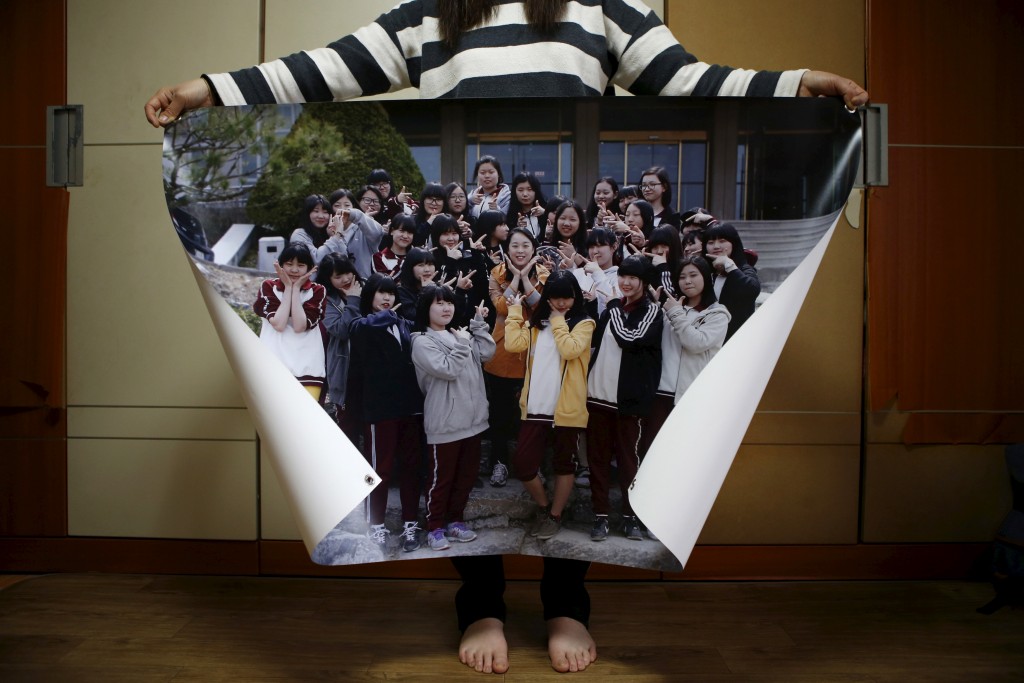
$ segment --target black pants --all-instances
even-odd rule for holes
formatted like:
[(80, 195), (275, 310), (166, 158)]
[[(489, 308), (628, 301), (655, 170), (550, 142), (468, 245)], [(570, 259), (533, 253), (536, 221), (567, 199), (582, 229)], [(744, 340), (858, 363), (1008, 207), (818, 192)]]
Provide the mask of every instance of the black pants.
[[(503, 599), (505, 580), (502, 556), (498, 555), (452, 557), (451, 561), (464, 582), (456, 594), (456, 608), (459, 628), (463, 633), (469, 625), (483, 618), (496, 618), (504, 622), (506, 618), (506, 607)], [(569, 617), (589, 628), (590, 600), (584, 581), (591, 562), (571, 559), (544, 557), (544, 567), (540, 590), (545, 621), (557, 617)]]
[(508, 465), (509, 461), (509, 442), (517, 437), (520, 421), (519, 392), (521, 392), (524, 382), (524, 378), (509, 378), (501, 377), (484, 372), (485, 383), (489, 405), (489, 428), (487, 436), (491, 444), (490, 467), (499, 462)]

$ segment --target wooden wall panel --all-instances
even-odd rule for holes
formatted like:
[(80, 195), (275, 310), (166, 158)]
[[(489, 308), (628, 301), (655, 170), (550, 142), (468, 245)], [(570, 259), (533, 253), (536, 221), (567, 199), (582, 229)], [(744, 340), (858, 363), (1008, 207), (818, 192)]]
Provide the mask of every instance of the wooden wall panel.
[[(5, 92), (16, 95), (0, 109), (0, 146), (26, 145), (39, 146), (43, 144), (46, 129), (45, 110), (47, 106), (65, 104), (66, 77), (65, 48), (66, 33), (65, 0), (8, 0), (0, 3), (0, 57), (8, 68), (5, 74)], [(11, 197), (19, 198), (24, 196), (12, 193)]]
[[(869, 0), (869, 90), (874, 101), (890, 104), (889, 144), (997, 146), (1024, 144), (1024, 129), (1018, 124), (1024, 93), (1012, 84), (1019, 83), (1024, 61), (1024, 3), (1013, 0), (988, 0), (969, 4), (958, 0)], [(935, 195), (948, 199), (951, 195)]]
[[(898, 2), (869, 1), (869, 82), (873, 100), (889, 104), (890, 186), (873, 189), (869, 203), (868, 264), (869, 277), (868, 372), (871, 410), (909, 410), (904, 439), (925, 443), (981, 443), (1024, 440), (1024, 396), (1019, 389), (1024, 380), (1024, 324), (1015, 312), (1020, 307), (1018, 279), (1011, 264), (1024, 247), (1024, 221), (1019, 216), (1017, 196), (1024, 156), (1024, 134), (1017, 123), (1024, 93), (1006, 84), (1015, 82), (1024, 64), (1024, 4), (1009, 2), (987, 2), (966, 6), (961, 2), (913, 0)], [(959, 411), (965, 414), (943, 419), (941, 415), (921, 416), (917, 411)]]
[(65, 104), (65, 0), (0, 3), (0, 58), (8, 66), (5, 91), (11, 95), (0, 109), (0, 187), (4, 195), (0, 223), (5, 255), (4, 299), (7, 303), (0, 366), (0, 536), (60, 536), (66, 533), (66, 513), (64, 357), (65, 271), (68, 195), (64, 189), (45, 187), (46, 106)]
[(813, 68), (841, 74), (864, 83), (865, 0), (724, 0), (665, 0), (666, 23), (687, 50), (705, 62), (748, 68), (775, 69)]

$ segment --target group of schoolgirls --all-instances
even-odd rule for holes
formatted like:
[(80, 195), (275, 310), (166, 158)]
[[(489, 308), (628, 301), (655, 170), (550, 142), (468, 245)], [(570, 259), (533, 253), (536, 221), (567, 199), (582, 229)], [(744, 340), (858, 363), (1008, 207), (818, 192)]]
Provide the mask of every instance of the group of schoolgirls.
[[(589, 212), (573, 201), (545, 202), (535, 177), (523, 173), (506, 186), (497, 161), (487, 156), (476, 165), (478, 187), (470, 193), (455, 183), (453, 206), (469, 210), (456, 216), (433, 210), (426, 220), (430, 250), (412, 246), (424, 231), (411, 214), (395, 212), (389, 220), (391, 245), (373, 254), (371, 268), (382, 262), (387, 272), (364, 275), (349, 254), (328, 250), (321, 255), (315, 284), (311, 279), (318, 247), (298, 239), (281, 253), (277, 279), (264, 282), (254, 310), (265, 319), (262, 335), (283, 359), (305, 360), (288, 366), (315, 396), (317, 357), (310, 339), (321, 325), (328, 338), (321, 373), (327, 380), (330, 401), (339, 406), (339, 424), (352, 437), (362, 436), (365, 455), (384, 481), (368, 499), (368, 535), (383, 545), (391, 534), (384, 524), (388, 483), (401, 470), (402, 548), (408, 552), (421, 546), (419, 515), (421, 433), (428, 446), (426, 498), (427, 544), (439, 550), (477, 537), (463, 522), (464, 509), (479, 469), (481, 432), (490, 429), (493, 485), (503, 485), (509, 474), (507, 447), (514, 438), (517, 443), (510, 470), (540, 507), (529, 533), (542, 540), (556, 535), (579, 469), (580, 440), (586, 433), (592, 503), (596, 517), (590, 537), (597, 542), (608, 537), (612, 462), (616, 462), (623, 503), (623, 534), (640, 541), (644, 534), (628, 503), (628, 487), (652, 438), (681, 394), (731, 334), (736, 314), (717, 301), (758, 283), (734, 228), (660, 211), (655, 219), (655, 201), (670, 201), (670, 186), (658, 168), (644, 174), (640, 187), (645, 199), (624, 200), (614, 179), (602, 178), (595, 186)], [(703, 241), (717, 228), (725, 246), (704, 247), (702, 256), (683, 257), (679, 226), (687, 222), (707, 228)], [(553, 491), (550, 499), (538, 474), (548, 440), (553, 441)], [(380, 187), (369, 184), (354, 199), (369, 212), (384, 204)], [(351, 207), (337, 222), (358, 225), (368, 216)], [(308, 214), (311, 224), (328, 211), (315, 202)], [(302, 337), (307, 350), (299, 353), (289, 337)], [(464, 214), (477, 228), (467, 236)], [(448, 208), (450, 191), (442, 202), (421, 202)]]

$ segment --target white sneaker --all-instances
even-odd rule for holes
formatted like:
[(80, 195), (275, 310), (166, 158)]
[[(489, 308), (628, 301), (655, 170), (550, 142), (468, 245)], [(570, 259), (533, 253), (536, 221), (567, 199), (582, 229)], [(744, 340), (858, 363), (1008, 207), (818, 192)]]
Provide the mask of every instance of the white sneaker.
[(421, 530), (417, 521), (406, 521), (403, 526), (402, 537), (402, 548), (403, 552), (412, 552), (420, 548), (422, 543), (420, 539), (420, 534)]
[(387, 545), (390, 536), (390, 532), (383, 523), (378, 525), (372, 525), (367, 531), (365, 535), (377, 544), (381, 546)]

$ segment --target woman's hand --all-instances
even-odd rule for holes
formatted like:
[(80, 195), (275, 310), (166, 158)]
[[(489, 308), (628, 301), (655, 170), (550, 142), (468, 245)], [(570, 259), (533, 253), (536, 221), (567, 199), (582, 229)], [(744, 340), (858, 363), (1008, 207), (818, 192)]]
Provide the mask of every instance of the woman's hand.
[(342, 290), (346, 296), (353, 296), (360, 297), (362, 290), (362, 286), (358, 279), (353, 279), (352, 283), (347, 287), (342, 289)]
[(572, 243), (567, 241), (560, 241), (558, 248), (559, 251), (562, 255), (575, 263), (575, 259), (577, 255), (576, 249)]
[(730, 257), (723, 253), (722, 253), (713, 258), (711, 265), (719, 272), (726, 273), (736, 268), (735, 262)]
[(464, 290), (469, 290), (473, 287), (472, 278), (476, 273), (476, 270), (472, 270), (458, 278), (456, 285), (457, 288)]
[(486, 318), (489, 312), (488, 308), (485, 302), (481, 301), (475, 308), (475, 319), (482, 321)]
[(281, 281), (284, 285), (286, 289), (292, 285), (293, 281), (279, 263), (275, 262), (274, 265), (275, 272)]
[(523, 293), (518, 292), (514, 292), (506, 296), (506, 302), (508, 306), (515, 306), (522, 305), (522, 301), (524, 297)]
[(146, 103), (144, 107), (146, 118), (152, 126), (158, 128), (173, 123), (183, 112), (202, 107), (211, 107), (215, 104), (210, 87), (206, 80), (200, 78), (183, 82), (173, 86), (166, 86), (159, 89)]
[(683, 299), (677, 300), (673, 298), (671, 294), (665, 292), (663, 287), (654, 288), (649, 286), (648, 290), (655, 302), (660, 301), (662, 296), (666, 297), (662, 303), (662, 307), (666, 312), (671, 310), (680, 306)]
[(456, 218), (456, 222), (459, 228), (460, 232), (462, 238), (467, 239), (472, 239), (472, 229), (469, 223), (463, 220), (462, 214), (458, 214), (460, 215)]
[(843, 100), (846, 107), (852, 110), (867, 104), (869, 100), (868, 93), (860, 86), (852, 80), (828, 72), (809, 70), (802, 75), (797, 95), (803, 97), (830, 96), (840, 96)]
[(296, 288), (300, 288), (304, 286), (312, 277), (316, 273), (318, 269), (315, 265), (314, 267), (298, 278), (294, 281), (294, 285)]
[(469, 341), (471, 338), (471, 333), (464, 327), (460, 327), (456, 328), (452, 328), (451, 331), (458, 339)]
[(452, 247), (446, 247), (446, 253), (447, 257), (451, 259), (456, 260), (463, 258), (463, 254), (462, 250), (457, 246)]
[(505, 258), (506, 268), (507, 272), (512, 273), (513, 279), (517, 279), (521, 277), (522, 271), (514, 266), (510, 258), (507, 255)]
[(653, 266), (658, 266), (666, 263), (667, 261), (666, 257), (662, 254), (654, 253), (643, 250), (642, 255), (647, 257), (651, 259)]
[(539, 200), (535, 200), (535, 204), (530, 208), (529, 212), (529, 216), (538, 217), (544, 214), (545, 209), (540, 205)]

